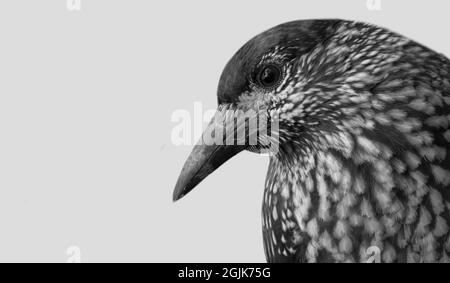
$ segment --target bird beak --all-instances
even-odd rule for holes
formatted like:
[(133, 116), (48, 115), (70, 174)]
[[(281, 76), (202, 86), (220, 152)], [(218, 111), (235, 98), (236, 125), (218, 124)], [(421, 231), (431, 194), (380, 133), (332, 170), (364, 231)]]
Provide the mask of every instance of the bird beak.
[(210, 127), (215, 127), (215, 123), (211, 122), (205, 130), (199, 143), (196, 145), (185, 163), (177, 182), (173, 195), (173, 201), (179, 200), (192, 190), (203, 180), (231, 158), (245, 149), (245, 146), (229, 145), (224, 144), (220, 145), (210, 143), (206, 144), (207, 135), (208, 135), (215, 130)]

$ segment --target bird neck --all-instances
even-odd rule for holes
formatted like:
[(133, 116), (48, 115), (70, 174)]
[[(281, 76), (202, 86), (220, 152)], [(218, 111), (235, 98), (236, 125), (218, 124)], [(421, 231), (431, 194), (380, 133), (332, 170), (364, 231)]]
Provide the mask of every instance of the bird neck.
[[(353, 236), (347, 227), (364, 227), (371, 233), (381, 233), (370, 239), (381, 246), (382, 232), (379, 220), (383, 215), (377, 215), (375, 219), (374, 209), (378, 206), (373, 202), (367, 182), (372, 182), (368, 178), (368, 172), (375, 176), (387, 176), (381, 162), (377, 168), (361, 164), (357, 166), (352, 163), (348, 163), (335, 152), (330, 150), (324, 150), (305, 155), (298, 155), (295, 161), (286, 162), (286, 158), (273, 157), (270, 163), (263, 203), (263, 231), (267, 258), (271, 261), (293, 260), (298, 261), (315, 261), (318, 255), (306, 253), (309, 258), (298, 259), (299, 252), (309, 249), (317, 254), (317, 249), (309, 246), (320, 244), (326, 246), (333, 241), (338, 241), (340, 248), (345, 251), (352, 252), (351, 240)], [(386, 213), (390, 212), (393, 218), (400, 209), (401, 203), (397, 200), (387, 198), (382, 204)], [(340, 226), (341, 219), (345, 219)], [(385, 182), (391, 182), (386, 178)]]
[[(406, 253), (408, 245), (426, 245), (427, 253), (421, 256), (427, 261), (432, 261), (439, 255), (434, 249), (437, 239), (448, 239), (447, 244), (450, 248), (450, 228), (444, 219), (450, 214), (450, 203), (445, 203), (442, 188), (447, 188), (450, 183), (450, 173), (441, 167), (441, 160), (450, 160), (444, 154), (440, 155), (435, 150), (435, 156), (424, 161), (413, 148), (404, 147), (400, 152), (397, 146), (389, 146), (381, 140), (375, 140), (363, 135), (350, 137), (353, 142), (342, 142), (347, 139), (341, 132), (339, 138), (324, 138), (333, 142), (325, 147), (317, 147), (313, 150), (305, 149), (302, 154), (291, 154), (290, 157), (279, 155), (271, 158), (263, 202), (263, 231), (266, 254), (269, 261), (289, 260), (302, 261), (365, 261), (365, 251), (371, 247), (376, 247), (383, 250), (383, 260), (389, 262), (399, 257), (406, 261), (406, 257), (419, 256), (411, 252)], [(426, 244), (420, 241), (426, 237)], [(425, 172), (430, 172), (430, 176), (426, 177)], [(391, 133), (379, 131), (387, 135)], [(434, 223), (431, 217), (436, 217)]]
[[(317, 217), (323, 222), (331, 221), (339, 213), (342, 217), (346, 217), (350, 212), (347, 207), (351, 205), (355, 197), (352, 192), (354, 188), (354, 180), (352, 175), (354, 170), (365, 170), (364, 166), (358, 169), (345, 164), (331, 152), (324, 151), (320, 151), (309, 155), (298, 155), (295, 161), (286, 162), (287, 158), (283, 159), (273, 157), (270, 163), (268, 176), (265, 189), (263, 211), (265, 215), (269, 214), (274, 221), (280, 218), (289, 226), (296, 225), (301, 229), (306, 228), (307, 222), (311, 219)], [(358, 196), (364, 198), (370, 192), (366, 191), (360, 191)], [(343, 203), (340, 209), (334, 204)]]
[(270, 162), (263, 202), (262, 215), (264, 241), (267, 260), (271, 262), (296, 261), (302, 261), (306, 259), (298, 259), (299, 251), (306, 249), (310, 237), (319, 233), (319, 225), (333, 225), (335, 214), (334, 208), (331, 204), (330, 197), (337, 201), (342, 201), (345, 197), (346, 188), (340, 189), (331, 189), (328, 178), (325, 178), (325, 172), (331, 172), (329, 176), (336, 180), (348, 178), (348, 174), (330, 159), (325, 152), (320, 152), (307, 156), (298, 156), (295, 162), (286, 162), (287, 158), (273, 157)]

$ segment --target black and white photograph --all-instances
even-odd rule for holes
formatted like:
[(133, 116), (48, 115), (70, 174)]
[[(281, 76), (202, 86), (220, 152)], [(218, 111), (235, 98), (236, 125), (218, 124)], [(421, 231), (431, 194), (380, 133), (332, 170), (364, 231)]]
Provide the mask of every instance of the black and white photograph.
[(6, 0), (0, 2), (0, 263), (159, 263), (169, 278), (183, 280), (275, 280), (283, 269), (300, 270), (297, 264), (349, 263), (362, 264), (415, 263), (450, 263), (450, 68), (449, 5), (446, 1), (402, 0), (278, 0), (170, 0), (166, 1), (122, 0)]

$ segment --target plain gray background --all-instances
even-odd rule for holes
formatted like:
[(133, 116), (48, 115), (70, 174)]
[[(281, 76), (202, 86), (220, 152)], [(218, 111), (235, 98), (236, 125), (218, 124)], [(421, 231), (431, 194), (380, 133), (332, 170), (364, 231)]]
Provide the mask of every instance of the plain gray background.
[(268, 158), (246, 152), (234, 158), (203, 182), (198, 188), (179, 203), (172, 204), (172, 191), (184, 161), (191, 150), (190, 146), (175, 147), (171, 141), (171, 131), (177, 125), (171, 121), (171, 114), (178, 109), (193, 111), (194, 102), (201, 101), (206, 108), (215, 108), (217, 83), (223, 67), (236, 50), (251, 37), (275, 25), (291, 20), (317, 18), (332, 18), (355, 19), (382, 25), (416, 40), (444, 54), (450, 55), (448, 1), (381, 0), (381, 11), (368, 10), (365, 0), (264, 1), (260, 0), (196, 1), (81, 0), (81, 11), (68, 11), (65, 0), (5, 0), (0, 2), (0, 261), (37, 262), (66, 262), (68, 247), (78, 247), (83, 262), (264, 262), (260, 217), (262, 196)]

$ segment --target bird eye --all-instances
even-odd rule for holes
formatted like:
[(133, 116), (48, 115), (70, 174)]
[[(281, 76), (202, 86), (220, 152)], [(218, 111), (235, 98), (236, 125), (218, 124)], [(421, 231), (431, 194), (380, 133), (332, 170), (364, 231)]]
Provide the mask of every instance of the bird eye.
[(260, 85), (267, 88), (271, 88), (278, 85), (280, 82), (282, 76), (282, 72), (280, 68), (278, 66), (274, 65), (267, 65), (262, 68), (259, 72), (258, 77), (258, 81)]

